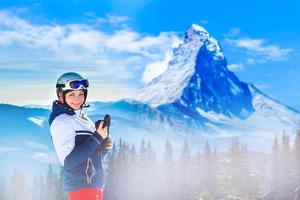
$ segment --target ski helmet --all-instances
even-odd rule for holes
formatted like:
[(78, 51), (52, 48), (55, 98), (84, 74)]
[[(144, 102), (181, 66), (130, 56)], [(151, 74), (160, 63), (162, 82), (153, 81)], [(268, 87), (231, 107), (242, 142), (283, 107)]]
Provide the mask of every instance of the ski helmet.
[(70, 107), (66, 104), (65, 100), (65, 96), (68, 92), (76, 90), (82, 90), (84, 93), (84, 101), (83, 105), (84, 105), (87, 97), (87, 90), (89, 86), (89, 82), (88, 79), (85, 78), (79, 74), (74, 72), (69, 72), (60, 76), (57, 81), (56, 86), (56, 92), (58, 97), (58, 99), (61, 92), (63, 96), (62, 102), (65, 106)]

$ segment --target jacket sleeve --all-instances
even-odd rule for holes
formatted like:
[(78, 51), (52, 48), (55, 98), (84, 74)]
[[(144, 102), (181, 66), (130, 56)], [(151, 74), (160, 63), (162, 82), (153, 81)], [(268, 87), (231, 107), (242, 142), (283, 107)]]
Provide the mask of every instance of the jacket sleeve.
[(51, 125), (50, 130), (55, 149), (59, 159), (61, 165), (68, 169), (74, 168), (86, 160), (90, 156), (95, 152), (100, 143), (94, 136), (88, 136), (84, 142), (80, 144), (75, 146), (75, 141), (76, 133), (74, 129), (68, 121), (62, 116), (58, 116)]

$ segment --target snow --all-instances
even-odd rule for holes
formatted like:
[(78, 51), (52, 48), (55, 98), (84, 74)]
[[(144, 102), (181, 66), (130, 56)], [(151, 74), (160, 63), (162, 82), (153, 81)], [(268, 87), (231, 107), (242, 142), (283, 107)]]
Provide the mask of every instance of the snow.
[(191, 28), (197, 31), (203, 32), (207, 32), (203, 27), (195, 24), (193, 24), (192, 23)]
[[(242, 103), (238, 115), (228, 108), (221, 108), (224, 113), (229, 113), (228, 115), (216, 113), (212, 110), (205, 112), (196, 104), (202, 100), (200, 97), (193, 99), (193, 102), (186, 101), (186, 98), (182, 98), (183, 92), (191, 89), (201, 90), (201, 81), (207, 81), (196, 70), (196, 59), (200, 48), (204, 45), (214, 60), (219, 59), (225, 59), (220, 46), (216, 40), (210, 36), (208, 32), (200, 26), (194, 24), (187, 30), (184, 42), (174, 49), (173, 54), (165, 72), (151, 81), (151, 82), (139, 91), (134, 100), (147, 104), (154, 108), (167, 104), (171, 104), (179, 100), (180, 104), (189, 109), (194, 109), (203, 117), (209, 120), (204, 125), (210, 131), (216, 133), (214, 137), (224, 138), (235, 137), (241, 137), (247, 140), (256, 141), (258, 145), (264, 146), (264, 141), (272, 139), (277, 135), (281, 135), (284, 131), (289, 134), (295, 133), (300, 121), (300, 115), (299, 113), (262, 93), (252, 85), (248, 85), (251, 94), (246, 93), (239, 83), (238, 78), (235, 82), (231, 74), (226, 73), (226, 65), (217, 65), (227, 62), (216, 62), (216, 68), (209, 64), (217, 75), (215, 82), (219, 81), (217, 77), (224, 77), (223, 80), (228, 76), (225, 82), (229, 84), (230, 90), (225, 92), (233, 93), (237, 98), (248, 95), (248, 103), (251, 103), (255, 111), (249, 116), (250, 111)], [(216, 88), (210, 88), (210, 92), (214, 94), (221, 101), (228, 96), (226, 93), (219, 95)], [(206, 100), (203, 104), (206, 108), (210, 108), (209, 104), (215, 102), (211, 95)], [(195, 81), (190, 82), (193, 76), (197, 76)], [(247, 119), (242, 119), (238, 116), (247, 116)], [(188, 116), (183, 116), (183, 119), (188, 119)], [(196, 120), (195, 123), (201, 123)], [(192, 116), (189, 120), (193, 120)], [(188, 91), (186, 96), (189, 96)], [(197, 105), (193, 107), (190, 105)]]
[[(152, 107), (156, 107), (165, 104), (173, 103), (180, 98), (184, 90), (188, 85), (191, 78), (195, 73), (196, 57), (198, 53), (201, 46), (206, 45), (209, 51), (213, 51), (216, 58), (224, 57), (220, 47), (215, 39), (209, 36), (208, 32), (202, 27), (194, 24), (187, 30), (186, 34), (187, 40), (183, 43), (179, 45), (179, 47), (175, 48), (172, 56), (167, 68), (165, 72), (151, 81), (150, 83), (140, 90), (139, 90), (134, 99), (143, 103), (147, 103)], [(200, 78), (197, 83), (200, 89)]]
[(210, 121), (217, 122), (221, 122), (228, 121), (229, 118), (222, 114), (218, 114), (212, 111), (206, 112), (200, 108), (196, 108), (197, 112), (202, 116), (210, 120)]
[(41, 127), (42, 127), (45, 121), (46, 120), (42, 117), (29, 117), (28, 120), (32, 122)]
[(229, 78), (228, 80), (232, 88), (231, 90), (234, 95), (236, 95), (242, 92), (242, 91), (237, 85), (233, 83), (233, 81)]
[(275, 118), (278, 120), (278, 123), (284, 124), (287, 126), (296, 126), (299, 124), (300, 120), (300, 114), (277, 101), (263, 94), (257, 89), (253, 86), (249, 84), (249, 88), (251, 93), (253, 97), (253, 106), (256, 111), (256, 113), (268, 119)]
[(176, 56), (177, 57), (173, 56), (173, 60), (169, 64), (167, 70), (160, 76), (154, 79), (146, 86), (137, 93), (135, 100), (145, 103), (147, 103), (152, 107), (156, 107), (163, 104), (172, 103), (181, 97), (184, 89), (186, 88), (191, 77), (195, 72), (195, 62), (197, 54), (201, 45), (199, 41), (190, 41), (192, 42), (182, 44), (175, 52)]

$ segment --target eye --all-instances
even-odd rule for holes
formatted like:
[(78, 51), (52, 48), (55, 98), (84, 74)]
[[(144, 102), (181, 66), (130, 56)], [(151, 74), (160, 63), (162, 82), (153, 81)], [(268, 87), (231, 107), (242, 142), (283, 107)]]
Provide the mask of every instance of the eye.
[(76, 95), (74, 93), (70, 93), (69, 96), (73, 96), (72, 97)]

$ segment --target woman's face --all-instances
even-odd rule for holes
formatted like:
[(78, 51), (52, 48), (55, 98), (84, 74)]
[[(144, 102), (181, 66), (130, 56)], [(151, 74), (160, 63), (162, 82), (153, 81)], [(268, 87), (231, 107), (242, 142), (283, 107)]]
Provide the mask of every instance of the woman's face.
[(65, 100), (68, 105), (75, 110), (76, 110), (80, 109), (82, 105), (84, 102), (84, 92), (81, 90), (77, 90), (69, 92), (65, 95)]

